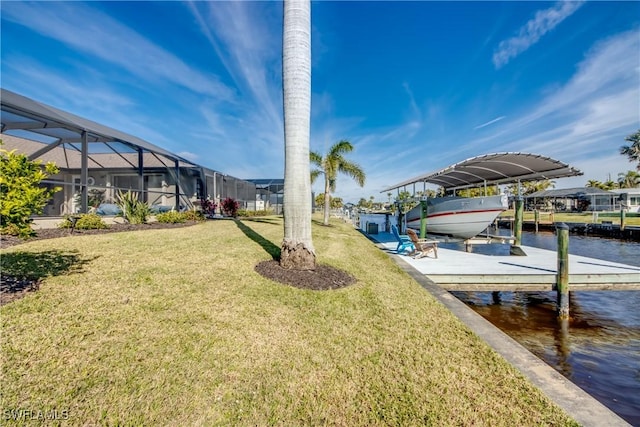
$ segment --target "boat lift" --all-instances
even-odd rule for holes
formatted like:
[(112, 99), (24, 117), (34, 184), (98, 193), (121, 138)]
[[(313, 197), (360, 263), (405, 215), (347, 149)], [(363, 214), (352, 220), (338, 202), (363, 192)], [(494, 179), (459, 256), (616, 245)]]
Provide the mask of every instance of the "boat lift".
[(566, 164), (552, 158), (536, 154), (516, 152), (501, 152), (473, 157), (452, 165), (446, 168), (411, 178), (383, 189), (381, 193), (396, 190), (399, 196), (400, 190), (406, 191), (407, 186), (412, 185), (414, 197), (407, 201), (418, 201), (422, 205), (420, 227), (420, 237), (424, 238), (428, 233), (426, 196), (415, 198), (417, 183), (423, 182), (423, 194), (426, 193), (426, 187), (427, 183), (440, 186), (446, 191), (453, 191), (484, 186), (486, 192), (487, 187), (491, 185), (508, 184), (518, 184), (518, 192), (515, 205), (514, 235), (512, 239), (507, 237), (491, 235), (480, 236), (467, 240), (465, 244), (492, 243), (499, 242), (512, 244), (512, 254), (517, 255), (522, 255), (519, 250), (521, 242), (524, 203), (520, 191), (520, 183), (524, 181), (547, 180), (565, 177), (580, 176), (582, 172)]

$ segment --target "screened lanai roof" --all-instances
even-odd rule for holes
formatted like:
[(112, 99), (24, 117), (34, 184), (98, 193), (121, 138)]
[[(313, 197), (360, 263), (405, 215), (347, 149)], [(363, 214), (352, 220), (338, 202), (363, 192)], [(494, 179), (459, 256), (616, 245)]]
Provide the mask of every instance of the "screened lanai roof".
[(385, 192), (421, 182), (433, 184), (441, 186), (447, 190), (473, 187), (481, 185), (502, 184), (514, 183), (520, 181), (552, 179), (582, 175), (582, 172), (552, 158), (535, 154), (515, 152), (505, 152), (484, 155), (470, 158), (440, 170), (412, 178), (386, 188), (380, 192)]
[[(44, 104), (5, 89), (1, 89), (0, 106), (1, 133), (35, 141), (40, 144), (40, 148), (30, 152), (30, 157), (54, 161), (62, 167), (65, 163), (71, 168), (79, 167), (82, 138), (85, 131), (88, 144), (88, 154), (92, 163), (91, 167), (117, 167), (121, 164), (138, 164), (137, 156), (134, 163), (125, 158), (136, 156), (141, 149), (144, 153), (146, 163), (165, 163), (158, 156), (179, 162), (181, 166), (197, 166), (192, 162), (140, 138)], [(78, 166), (72, 164), (76, 158)], [(117, 163), (112, 165), (109, 160)]]

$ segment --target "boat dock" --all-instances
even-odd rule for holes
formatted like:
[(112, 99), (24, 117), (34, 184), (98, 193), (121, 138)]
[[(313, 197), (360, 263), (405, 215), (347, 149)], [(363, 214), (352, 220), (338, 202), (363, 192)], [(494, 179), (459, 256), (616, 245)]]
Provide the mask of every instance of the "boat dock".
[[(557, 269), (557, 252), (526, 246), (519, 246), (528, 256), (488, 255), (447, 248), (445, 243), (438, 247), (438, 259), (428, 256), (416, 259), (406, 255), (400, 255), (401, 259), (443, 289), (451, 291), (556, 291)], [(606, 290), (640, 290), (640, 267), (569, 254), (569, 291)], [(379, 244), (381, 249), (396, 254), (397, 241), (392, 233), (382, 233), (367, 235)]]

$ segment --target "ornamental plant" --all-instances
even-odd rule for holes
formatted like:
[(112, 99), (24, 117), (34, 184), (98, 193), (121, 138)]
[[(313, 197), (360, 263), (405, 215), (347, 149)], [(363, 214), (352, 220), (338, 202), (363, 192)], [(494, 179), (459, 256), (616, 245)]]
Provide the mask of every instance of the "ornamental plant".
[(223, 213), (228, 216), (232, 217), (236, 217), (237, 215), (238, 210), (239, 206), (238, 202), (234, 199), (228, 197), (221, 202)]
[(14, 150), (10, 151), (0, 148), (0, 227), (3, 233), (12, 234), (25, 238), (35, 234), (31, 227), (32, 215), (41, 214), (48, 201), (52, 198), (53, 194), (62, 189), (58, 187), (51, 189), (40, 187), (41, 181), (60, 171), (51, 161), (43, 166), (41, 161), (31, 161), (25, 154), (16, 154)]
[(200, 201), (202, 212), (205, 216), (211, 215), (215, 215), (217, 207), (217, 205), (214, 200), (207, 199), (203, 199)]
[(149, 206), (145, 203), (139, 200), (137, 192), (128, 191), (124, 193), (118, 190), (117, 197), (117, 206), (121, 209), (123, 218), (131, 224), (145, 224), (151, 212)]

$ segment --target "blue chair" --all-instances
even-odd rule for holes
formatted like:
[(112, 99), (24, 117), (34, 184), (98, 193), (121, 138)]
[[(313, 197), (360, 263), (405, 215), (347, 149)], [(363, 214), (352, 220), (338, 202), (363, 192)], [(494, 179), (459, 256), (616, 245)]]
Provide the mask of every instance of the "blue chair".
[(408, 249), (411, 253), (415, 252), (415, 247), (408, 235), (400, 235), (396, 226), (391, 224), (391, 229), (393, 234), (398, 241), (398, 245), (395, 251), (400, 254)]

